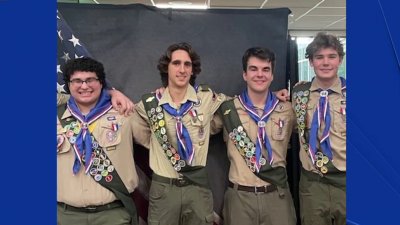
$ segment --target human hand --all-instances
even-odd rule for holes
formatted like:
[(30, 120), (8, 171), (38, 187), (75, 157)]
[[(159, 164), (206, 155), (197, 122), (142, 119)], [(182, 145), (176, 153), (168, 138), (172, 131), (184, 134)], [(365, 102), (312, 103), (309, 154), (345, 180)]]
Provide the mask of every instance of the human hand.
[(276, 92), (275, 93), (275, 94), (279, 100), (285, 102), (289, 100), (290, 98), (289, 94), (287, 89), (282, 89)]
[(159, 87), (161, 88), (156, 89), (155, 93), (158, 95), (161, 95), (162, 96), (165, 90), (165, 88), (163, 87)]
[(135, 105), (130, 99), (121, 92), (115, 89), (113, 89), (108, 91), (111, 97), (111, 102), (113, 106), (114, 109), (118, 111), (121, 115), (129, 116), (131, 112), (133, 112)]

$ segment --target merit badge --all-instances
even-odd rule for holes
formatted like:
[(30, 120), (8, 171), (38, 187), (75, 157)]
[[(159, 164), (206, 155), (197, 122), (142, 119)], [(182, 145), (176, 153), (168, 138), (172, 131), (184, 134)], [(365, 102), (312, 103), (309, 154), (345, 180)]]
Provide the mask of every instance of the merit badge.
[(321, 172), (324, 174), (326, 174), (328, 172), (328, 168), (326, 166), (322, 166), (321, 168)]
[(94, 177), (94, 178), (96, 181), (100, 181), (102, 178), (103, 177), (99, 174), (96, 174)]
[(101, 170), (101, 175), (104, 177), (108, 175), (108, 170), (103, 170), (102, 172)]
[(175, 163), (174, 168), (176, 171), (180, 171), (181, 170), (181, 166), (178, 165), (180, 164), (176, 164)]
[(113, 167), (115, 166), (112, 165), (108, 166), (107, 170), (109, 173), (113, 172), (115, 168)]
[(111, 175), (107, 175), (105, 178), (106, 183), (107, 182), (111, 182), (113, 178), (113, 176)]
[(95, 168), (91, 168), (89, 173), (93, 176), (95, 176), (97, 173), (97, 169)]

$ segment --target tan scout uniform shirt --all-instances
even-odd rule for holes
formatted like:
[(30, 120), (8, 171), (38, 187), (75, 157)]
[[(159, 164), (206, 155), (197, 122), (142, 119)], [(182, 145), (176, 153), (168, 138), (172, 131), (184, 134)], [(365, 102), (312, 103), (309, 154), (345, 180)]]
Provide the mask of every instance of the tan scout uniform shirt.
[[(271, 145), (274, 159), (272, 166), (273, 167), (281, 166), (286, 168), (286, 159), (288, 143), (295, 123), (295, 116), (293, 111), (289, 102), (280, 102), (270, 116), (265, 127), (267, 135)], [(229, 180), (234, 183), (247, 186), (261, 186), (268, 185), (269, 183), (259, 178), (250, 170), (245, 161), (234, 144), (229, 137), (225, 128), (224, 131), (224, 139), (227, 143), (228, 155), (230, 162)], [(234, 103), (243, 127), (249, 137), (254, 144), (256, 144), (257, 138), (258, 127), (254, 120), (249, 115), (246, 110), (237, 98), (235, 98)], [(220, 117), (215, 117), (215, 127), (222, 127), (222, 121)], [(284, 121), (281, 132), (279, 129), (279, 120)], [(260, 116), (264, 109), (257, 109)], [(266, 150), (263, 146), (263, 155), (266, 156)]]
[[(346, 115), (343, 115), (341, 111), (341, 107), (346, 107), (345, 103), (346, 99), (342, 94), (341, 87), (341, 82), (339, 77), (335, 82), (330, 89), (334, 92), (328, 96), (330, 108), (331, 121), (330, 136), (329, 135), (333, 158), (332, 162), (335, 167), (341, 171), (346, 171)], [(306, 132), (310, 131), (312, 122), (312, 118), (317, 106), (319, 101), (320, 95), (318, 91), (319, 87), (315, 79), (314, 79), (310, 88), (310, 98), (307, 105)], [(313, 165), (309, 155), (305, 149), (300, 149), (300, 160), (304, 169), (309, 171), (318, 172)], [(319, 130), (319, 137), (321, 137), (323, 129), (325, 124), (322, 122), (322, 126)]]
[[(182, 119), (183, 123), (189, 132), (194, 149), (194, 158), (192, 164), (192, 166), (200, 165), (205, 166), (206, 164), (208, 149), (210, 134), (210, 122), (214, 114), (226, 97), (225, 95), (221, 94), (216, 95), (214, 100), (212, 91), (202, 91), (200, 90), (196, 93), (195, 89), (189, 85), (186, 95), (180, 104), (184, 104), (188, 100), (196, 102), (200, 99), (201, 104), (193, 107), (195, 108), (199, 116), (195, 120), (188, 112)], [(171, 178), (178, 178), (179, 176), (173, 167), (172, 163), (167, 158), (159, 142), (157, 141), (156, 136), (148, 132), (147, 134), (150, 139), (150, 168), (158, 175)], [(175, 119), (164, 110), (167, 135), (169, 141), (176, 150), (177, 148), (177, 142), (175, 124)], [(159, 106), (165, 103), (169, 103), (173, 108), (178, 109), (178, 106), (174, 104), (170, 95), (168, 87), (167, 87), (159, 102)], [(150, 123), (142, 101), (136, 106), (136, 110), (143, 120), (147, 122), (147, 130)], [(200, 131), (202, 127), (204, 131), (202, 135)], [(144, 127), (136, 128), (142, 130)]]
[[(132, 135), (136, 138), (134, 140), (148, 148), (148, 139), (143, 139), (141, 134), (135, 129), (140, 121), (134, 120), (130, 117), (121, 116), (117, 111), (112, 109), (95, 122), (90, 126), (95, 126), (92, 134), (108, 156), (129, 192), (133, 192), (138, 184), (138, 178), (135, 167), (135, 163), (133, 159), (133, 142)], [(62, 202), (77, 207), (83, 207), (91, 205), (101, 205), (109, 203), (117, 199), (115, 195), (110, 191), (99, 184), (88, 174), (84, 173), (84, 165), (81, 165), (80, 171), (75, 176), (73, 173), (73, 166), (75, 158), (74, 149), (67, 139), (58, 119), (57, 120), (57, 135), (64, 135), (64, 140), (62, 144), (57, 150), (57, 182), (58, 188), (57, 197), (57, 201)], [(113, 121), (121, 125), (117, 132), (117, 138), (111, 142), (107, 139), (106, 134)], [(72, 117), (68, 109), (61, 118)], [(114, 117), (116, 120), (109, 120)]]

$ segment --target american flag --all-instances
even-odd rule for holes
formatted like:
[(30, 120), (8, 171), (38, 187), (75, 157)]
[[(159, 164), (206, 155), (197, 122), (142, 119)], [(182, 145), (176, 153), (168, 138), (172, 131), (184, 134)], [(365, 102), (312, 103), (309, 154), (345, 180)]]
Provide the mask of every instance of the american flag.
[(63, 77), (62, 70), (61, 70), (63, 66), (67, 61), (71, 59), (80, 58), (85, 56), (92, 57), (90, 53), (88, 52), (86, 48), (80, 41), (72, 32), (72, 31), (60, 13), (57, 10), (57, 23), (58, 47), (57, 52), (58, 50), (57, 65), (57, 93), (65, 93)]
[[(78, 37), (74, 35), (71, 29), (64, 19), (59, 11), (57, 11), (57, 35), (58, 42), (57, 73), (57, 93), (65, 93), (62, 68), (67, 61), (71, 59), (80, 58), (85, 56), (93, 58), (86, 48), (84, 44), (80, 41)], [(147, 225), (148, 206), (149, 192), (152, 172), (148, 165), (149, 159), (148, 150), (139, 145), (134, 145), (136, 169), (139, 177), (139, 184), (132, 196), (135, 202), (139, 218), (139, 225)], [(222, 219), (219, 214), (214, 211), (214, 225), (222, 224)], [(108, 81), (106, 85), (110, 85)]]

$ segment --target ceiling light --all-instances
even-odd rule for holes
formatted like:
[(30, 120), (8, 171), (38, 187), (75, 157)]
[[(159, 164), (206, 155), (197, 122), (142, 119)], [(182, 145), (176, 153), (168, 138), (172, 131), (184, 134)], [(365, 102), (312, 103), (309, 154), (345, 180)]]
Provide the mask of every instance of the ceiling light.
[(207, 5), (203, 4), (192, 4), (192, 2), (182, 1), (171, 1), (167, 3), (169, 4), (155, 4), (156, 7), (161, 8), (166, 8), (183, 9), (206, 9), (208, 8)]
[(191, 2), (183, 1), (171, 1), (167, 3), (170, 5), (191, 5), (192, 3)]

